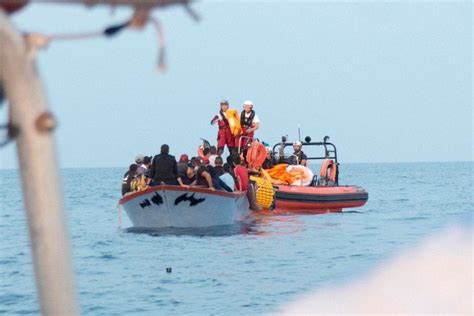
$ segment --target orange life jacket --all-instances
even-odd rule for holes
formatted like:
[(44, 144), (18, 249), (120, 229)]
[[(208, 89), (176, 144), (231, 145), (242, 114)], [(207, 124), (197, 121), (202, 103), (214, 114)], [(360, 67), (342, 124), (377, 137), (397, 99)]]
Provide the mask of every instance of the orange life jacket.
[(250, 147), (247, 152), (247, 161), (249, 165), (250, 168), (256, 168), (261, 167), (266, 158), (266, 149), (264, 145), (257, 141), (253, 141)]

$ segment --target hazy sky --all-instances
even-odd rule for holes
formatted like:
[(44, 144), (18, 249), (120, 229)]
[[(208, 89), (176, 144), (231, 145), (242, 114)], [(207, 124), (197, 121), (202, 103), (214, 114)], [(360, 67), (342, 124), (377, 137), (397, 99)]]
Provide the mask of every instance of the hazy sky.
[[(215, 141), (217, 128), (208, 124), (218, 109), (219, 100), (226, 97), (233, 107), (241, 109), (244, 99), (253, 100), (262, 124), (257, 137), (272, 144), (287, 133), (293, 141), (297, 136), (297, 124), (301, 124), (303, 134), (320, 140), (326, 134), (337, 145), (341, 162), (390, 162), (472, 160), (472, 5), (470, 1), (460, 2), (282, 2), (201, 1), (192, 5), (203, 19), (197, 24), (179, 7), (154, 12), (166, 29), (168, 69), (164, 75), (156, 75), (157, 41), (155, 31), (150, 26), (143, 32), (127, 31), (115, 38), (53, 43), (38, 55), (39, 68), (45, 83), (51, 107), (59, 122), (56, 136), (61, 167), (126, 167), (138, 153), (157, 154), (162, 143), (169, 143), (173, 154), (195, 154), (200, 136)], [(114, 14), (106, 7), (30, 5), (14, 16), (13, 21), (22, 31), (41, 31), (49, 34), (100, 29), (109, 24), (126, 20), (131, 10), (117, 9)], [(15, 145), (1, 150), (0, 168), (17, 167)], [(4, 106), (0, 111), (0, 119), (4, 121), (7, 113)]]

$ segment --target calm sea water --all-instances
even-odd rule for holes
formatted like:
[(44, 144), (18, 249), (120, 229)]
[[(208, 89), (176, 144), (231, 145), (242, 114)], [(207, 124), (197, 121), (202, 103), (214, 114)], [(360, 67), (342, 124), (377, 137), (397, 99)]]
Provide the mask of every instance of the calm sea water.
[[(283, 304), (310, 290), (326, 285), (352, 280), (403, 249), (413, 246), (427, 236), (472, 217), (474, 208), (473, 195), (473, 162), (459, 163), (354, 164), (341, 165), (341, 183), (363, 185), (369, 192), (369, 201), (366, 206), (339, 214), (277, 216), (259, 218), (247, 225), (200, 231), (191, 230), (167, 231), (153, 234), (129, 232), (117, 229), (118, 221), (116, 205), (120, 195), (122, 169), (62, 169), (69, 230), (71, 237), (74, 263), (82, 313), (92, 315), (135, 314), (243, 315), (263, 314), (277, 310)], [(3, 170), (0, 174), (0, 230), (0, 314), (38, 314), (38, 309), (26, 222), (17, 171)], [(124, 214), (124, 227), (131, 225)], [(166, 273), (166, 267), (172, 267), (172, 273)]]

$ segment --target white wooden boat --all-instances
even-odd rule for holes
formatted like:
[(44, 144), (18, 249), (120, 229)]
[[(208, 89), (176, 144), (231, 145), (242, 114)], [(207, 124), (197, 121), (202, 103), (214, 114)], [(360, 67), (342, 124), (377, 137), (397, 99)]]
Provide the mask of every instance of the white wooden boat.
[(190, 188), (170, 185), (159, 185), (137, 192), (124, 196), (118, 203), (126, 212), (132, 223), (134, 228), (153, 228), (176, 227), (182, 228), (191, 227), (207, 227), (223, 225), (230, 225), (243, 220), (250, 215), (248, 200), (245, 193), (237, 192), (216, 191), (206, 188), (188, 187)]

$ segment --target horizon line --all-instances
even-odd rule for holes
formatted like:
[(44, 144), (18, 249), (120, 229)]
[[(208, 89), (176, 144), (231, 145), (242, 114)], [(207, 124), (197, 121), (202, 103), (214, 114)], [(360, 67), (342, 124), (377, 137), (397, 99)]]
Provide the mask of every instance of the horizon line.
[[(427, 163), (474, 163), (473, 159), (469, 160), (457, 160), (435, 161), (398, 161), (400, 162), (394, 161), (371, 162), (349, 162), (343, 163), (339, 162), (339, 164), (396, 164), (404, 164)], [(105, 169), (128, 168), (125, 164), (124, 166), (79, 166), (75, 167), (67, 166), (60, 166), (58, 170), (65, 169)], [(7, 170), (18, 170), (21, 168), (6, 168), (0, 167), (0, 171)]]

